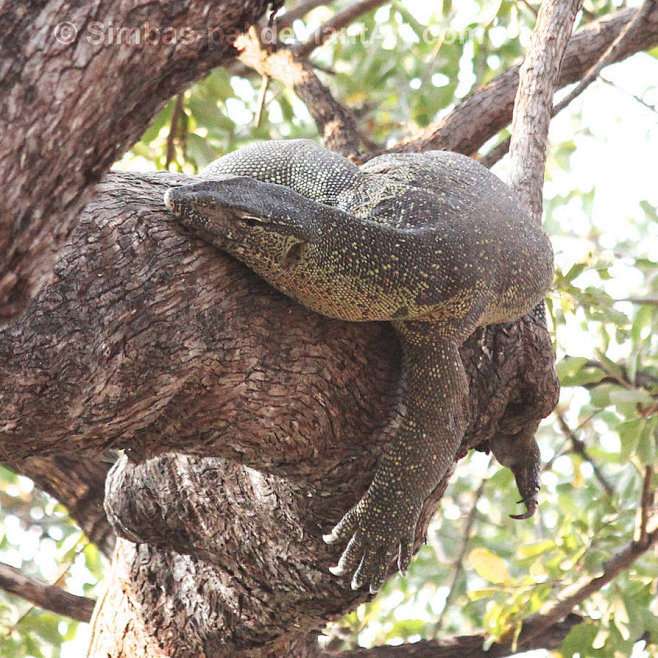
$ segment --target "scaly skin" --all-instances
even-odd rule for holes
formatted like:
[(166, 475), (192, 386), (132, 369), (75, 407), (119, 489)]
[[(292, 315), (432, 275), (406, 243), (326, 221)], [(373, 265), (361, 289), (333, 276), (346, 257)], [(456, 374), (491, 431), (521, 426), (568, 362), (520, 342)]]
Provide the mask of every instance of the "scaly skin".
[[(465, 156), (444, 152), (379, 156), (360, 168), (306, 139), (257, 143), (218, 159), (202, 172), (205, 181), (168, 190), (165, 205), (187, 225), (218, 247), (238, 258), (271, 284), (309, 308), (327, 316), (352, 321), (392, 321), (403, 348), (407, 395), (401, 429), (387, 448), (365, 495), (324, 539), (329, 542), (350, 539), (334, 574), (353, 573), (352, 588), (368, 584), (373, 593), (382, 585), (389, 563), (397, 553), (399, 570), (405, 572), (412, 555), (415, 530), (422, 505), (452, 465), (465, 429), (465, 406), (468, 387), (458, 348), (478, 326), (517, 319), (540, 301), (552, 282), (553, 258), (549, 240), (518, 208), (508, 188), (485, 168)], [(537, 488), (537, 454), (514, 456), (517, 479), (530, 511)]]

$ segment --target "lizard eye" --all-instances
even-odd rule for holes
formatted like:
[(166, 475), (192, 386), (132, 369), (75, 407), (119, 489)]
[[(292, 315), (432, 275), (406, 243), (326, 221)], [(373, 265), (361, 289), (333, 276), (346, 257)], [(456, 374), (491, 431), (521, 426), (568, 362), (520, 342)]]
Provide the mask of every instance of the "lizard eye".
[(269, 218), (265, 217), (250, 215), (245, 215), (240, 216), (241, 221), (248, 227), (253, 227), (264, 224), (269, 222)]

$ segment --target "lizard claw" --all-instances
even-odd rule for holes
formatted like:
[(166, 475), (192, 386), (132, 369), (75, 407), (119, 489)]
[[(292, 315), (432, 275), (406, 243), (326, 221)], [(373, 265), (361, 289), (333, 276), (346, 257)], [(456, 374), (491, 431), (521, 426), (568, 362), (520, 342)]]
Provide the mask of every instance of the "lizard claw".
[(491, 447), (497, 460), (502, 464), (511, 469), (515, 477), (518, 490), (522, 497), (519, 502), (526, 505), (526, 513), (509, 516), (514, 519), (526, 519), (531, 517), (537, 509), (537, 494), (540, 488), (539, 478), (541, 465), (539, 449), (532, 433), (525, 433), (515, 437), (505, 436), (495, 436), (491, 442)]
[[(347, 547), (342, 554), (337, 565), (329, 569), (331, 573), (338, 576), (342, 576), (354, 570), (361, 563), (362, 545), (358, 531), (350, 540)], [(357, 589), (358, 587), (353, 587), (353, 589)]]
[(422, 503), (411, 503), (399, 506), (399, 513), (391, 517), (375, 503), (368, 491), (358, 505), (348, 512), (329, 534), (322, 537), (326, 543), (333, 543), (351, 536), (350, 540), (337, 565), (329, 569), (332, 574), (340, 576), (352, 573), (351, 588), (355, 590), (367, 585), (372, 595), (380, 589), (386, 578), (389, 564), (398, 553), (398, 567), (402, 573), (407, 571), (413, 552), (415, 531)]
[(526, 512), (516, 515), (510, 515), (510, 519), (511, 518), (518, 520), (522, 520), (527, 519), (533, 516), (537, 508), (537, 496), (533, 493), (529, 497), (520, 499), (522, 500), (517, 501), (520, 503), (524, 503), (526, 507)]
[(330, 533), (323, 535), (322, 539), (327, 544), (333, 544), (350, 537), (354, 534), (358, 523), (356, 507), (347, 512), (338, 524), (332, 529)]

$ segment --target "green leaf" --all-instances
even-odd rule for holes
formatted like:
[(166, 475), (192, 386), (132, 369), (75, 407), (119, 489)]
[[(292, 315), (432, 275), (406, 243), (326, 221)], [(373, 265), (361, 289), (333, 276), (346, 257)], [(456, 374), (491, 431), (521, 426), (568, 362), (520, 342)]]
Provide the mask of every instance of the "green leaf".
[(592, 655), (589, 652), (599, 631), (596, 624), (592, 622), (583, 622), (573, 627), (565, 639), (560, 650), (562, 658), (570, 658), (575, 655), (582, 656)]
[(626, 461), (629, 459), (630, 455), (634, 454), (638, 445), (647, 419), (642, 418), (638, 418), (620, 424), (618, 428), (619, 435), (621, 442), (621, 451), (620, 456), (621, 460)]
[(479, 575), (493, 583), (498, 584), (507, 584), (510, 580), (506, 562), (486, 548), (475, 548), (469, 554), (469, 562)]
[(551, 539), (547, 539), (539, 542), (521, 545), (517, 548), (518, 555), (524, 558), (534, 558), (555, 548), (555, 542)]
[(658, 416), (647, 419), (640, 431), (639, 440), (637, 446), (637, 456), (644, 465), (648, 466), (652, 466), (656, 464), (658, 452)]
[(639, 307), (634, 319), (631, 330), (631, 339), (636, 345), (642, 341), (642, 333), (650, 329), (651, 327), (651, 323), (654, 311), (653, 307), (649, 305), (643, 305)]
[(601, 408), (608, 407), (611, 403), (611, 394), (620, 387), (618, 385), (610, 383), (605, 383), (597, 386), (590, 390), (590, 399), (593, 406)]
[(161, 129), (166, 125), (170, 123), (174, 104), (176, 102), (172, 98), (163, 109), (158, 113), (149, 127), (142, 136), (140, 141), (146, 144), (150, 144), (158, 135)]
[(556, 371), (561, 382), (565, 378), (569, 378), (574, 376), (588, 361), (588, 359), (584, 357), (574, 357), (566, 356), (556, 364)]
[(653, 401), (652, 397), (645, 391), (641, 389), (618, 388), (610, 393), (610, 400), (614, 403), (624, 403), (651, 404)]
[(585, 357), (566, 357), (556, 364), (556, 370), (562, 386), (582, 386), (593, 383), (597, 383), (606, 377), (606, 373), (598, 367), (594, 365)]

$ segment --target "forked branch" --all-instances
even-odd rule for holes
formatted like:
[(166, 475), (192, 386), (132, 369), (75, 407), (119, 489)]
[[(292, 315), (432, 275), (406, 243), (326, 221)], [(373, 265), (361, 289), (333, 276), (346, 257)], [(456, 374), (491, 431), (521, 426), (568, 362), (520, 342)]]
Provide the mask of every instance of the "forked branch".
[(308, 61), (296, 55), (291, 48), (283, 47), (269, 52), (261, 43), (256, 30), (251, 29), (248, 34), (242, 35), (236, 40), (235, 45), (240, 51), (240, 60), (263, 76), (277, 80), (294, 91), (306, 105), (315, 121), (326, 147), (347, 157), (356, 156), (360, 140), (354, 119), (347, 109), (336, 100), (328, 89), (319, 79)]

